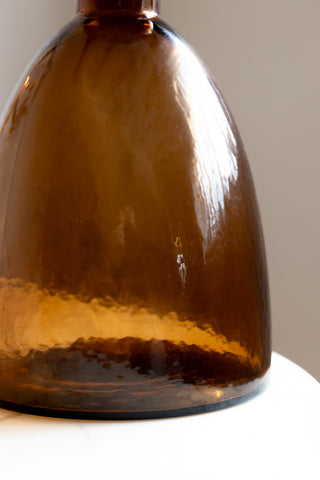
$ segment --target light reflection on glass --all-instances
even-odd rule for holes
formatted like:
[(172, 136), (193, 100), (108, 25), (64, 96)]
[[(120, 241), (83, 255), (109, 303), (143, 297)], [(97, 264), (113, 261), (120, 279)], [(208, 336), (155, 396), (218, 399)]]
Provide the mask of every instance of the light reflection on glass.
[(187, 270), (182, 248), (183, 246), (182, 241), (180, 237), (177, 237), (175, 243), (177, 254), (177, 261), (178, 269), (181, 280), (183, 286), (185, 286), (186, 282)]
[(189, 110), (185, 112), (187, 117), (194, 145), (194, 176), (193, 189), (197, 219), (203, 238), (203, 252), (204, 258), (214, 236), (217, 225), (220, 221), (225, 207), (225, 199), (230, 195), (230, 184), (238, 179), (238, 170), (236, 154), (236, 141), (225, 112), (223, 103), (218, 93), (212, 86), (203, 67), (195, 55), (181, 42), (176, 52), (176, 59), (178, 66), (178, 73), (175, 88), (177, 99), (183, 109), (187, 104)]
[(223, 392), (222, 390), (218, 390), (218, 388), (215, 392), (216, 397), (219, 399), (223, 396)]
[(30, 83), (30, 76), (28, 76), (25, 81), (24, 83), (24, 87), (27, 89), (29, 87)]

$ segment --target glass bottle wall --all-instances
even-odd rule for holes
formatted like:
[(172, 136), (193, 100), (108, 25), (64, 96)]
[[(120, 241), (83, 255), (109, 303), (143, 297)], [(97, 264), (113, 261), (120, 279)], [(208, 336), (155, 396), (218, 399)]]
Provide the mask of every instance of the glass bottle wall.
[(29, 408), (59, 415), (110, 418), (134, 418), (169, 415), (215, 408), (220, 403), (248, 394), (260, 387), (270, 363), (270, 336), (268, 287), (262, 231), (250, 170), (236, 126), (216, 84), (189, 46), (157, 16), (157, 4), (152, 1), (80, 0), (78, 7), (80, 15), (57, 34), (38, 56), (25, 75), (2, 121), (0, 143), (0, 333), (0, 401), (11, 408)]

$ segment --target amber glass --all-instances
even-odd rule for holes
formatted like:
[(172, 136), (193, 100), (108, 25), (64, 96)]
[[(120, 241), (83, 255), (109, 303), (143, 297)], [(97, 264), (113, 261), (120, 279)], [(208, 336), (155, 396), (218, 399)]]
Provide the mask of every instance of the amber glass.
[(270, 361), (270, 334), (268, 285), (262, 232), (252, 178), (237, 128), (215, 82), (186, 42), (157, 16), (157, 2), (132, 0), (79, 0), (79, 16), (59, 32), (38, 55), (25, 74), (2, 118), (0, 146), (0, 399), (3, 407), (51, 415), (86, 418), (150, 418), (212, 410), (253, 393), (263, 384)]

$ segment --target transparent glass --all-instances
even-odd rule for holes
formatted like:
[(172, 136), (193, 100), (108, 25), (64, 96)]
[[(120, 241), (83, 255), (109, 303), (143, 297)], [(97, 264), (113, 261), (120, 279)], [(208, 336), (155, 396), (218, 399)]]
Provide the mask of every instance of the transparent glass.
[(153, 418), (212, 410), (247, 397), (262, 386), (270, 363), (270, 326), (268, 284), (263, 238), (252, 178), (239, 133), (216, 83), (184, 40), (158, 17), (155, 2), (124, 1), (126, 14), (114, 13), (114, 1), (79, 1), (80, 16), (63, 28), (40, 52), (25, 73), (2, 118), (0, 148), (0, 405), (7, 408), (50, 415), (85, 418)]

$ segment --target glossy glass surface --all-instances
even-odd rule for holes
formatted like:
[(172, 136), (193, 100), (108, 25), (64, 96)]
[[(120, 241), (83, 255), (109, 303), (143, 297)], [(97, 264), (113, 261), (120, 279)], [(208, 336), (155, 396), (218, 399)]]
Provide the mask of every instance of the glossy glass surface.
[(58, 415), (106, 418), (161, 416), (214, 408), (219, 404), (254, 391), (262, 382), (270, 363), (270, 329), (268, 287), (263, 239), (253, 183), (243, 146), (233, 120), (215, 83), (189, 46), (160, 19), (135, 16), (79, 16), (46, 45), (28, 69), (2, 118), (0, 148), (0, 398), (2, 405), (23, 409), (29, 407)]

